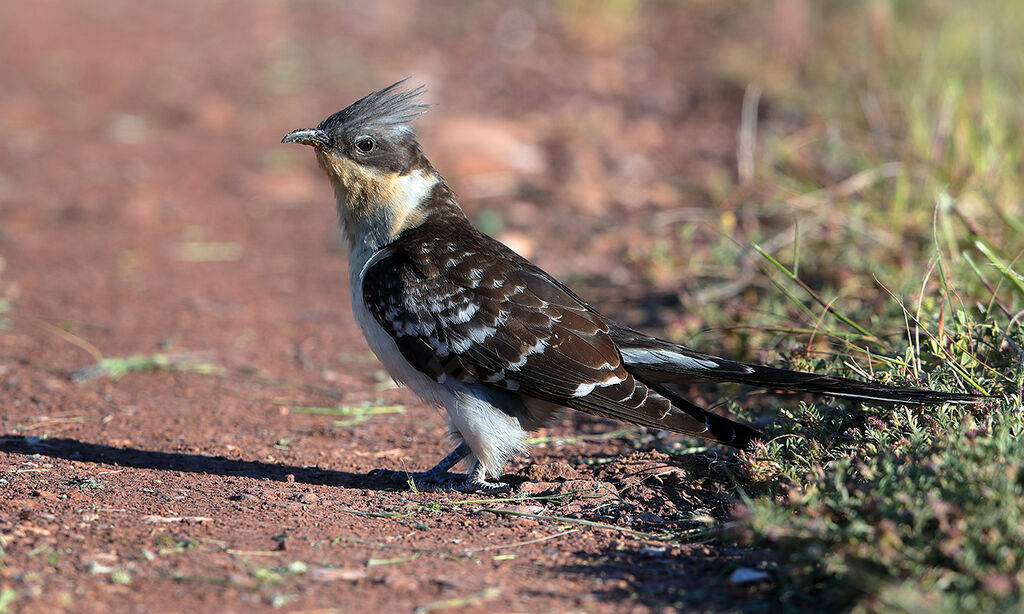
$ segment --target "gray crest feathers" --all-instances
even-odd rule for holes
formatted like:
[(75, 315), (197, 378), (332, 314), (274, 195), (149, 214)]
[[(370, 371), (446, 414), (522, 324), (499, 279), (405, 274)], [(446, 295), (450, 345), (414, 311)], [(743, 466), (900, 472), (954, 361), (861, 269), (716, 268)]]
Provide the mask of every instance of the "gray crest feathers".
[(418, 102), (418, 98), (427, 90), (422, 84), (412, 89), (403, 89), (408, 77), (380, 90), (371, 93), (356, 101), (346, 108), (333, 114), (322, 122), (318, 128), (330, 131), (340, 126), (355, 126), (388, 130), (411, 131), (411, 124), (418, 116), (427, 112), (432, 105)]

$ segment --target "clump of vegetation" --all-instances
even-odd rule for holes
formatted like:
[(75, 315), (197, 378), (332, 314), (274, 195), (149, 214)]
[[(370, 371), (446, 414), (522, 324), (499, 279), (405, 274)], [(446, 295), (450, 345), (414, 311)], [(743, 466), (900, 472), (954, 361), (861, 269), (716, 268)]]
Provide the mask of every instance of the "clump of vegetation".
[(69, 485), (77, 487), (84, 490), (87, 489), (93, 489), (98, 490), (103, 489), (107, 486), (102, 482), (91, 477), (72, 477), (65, 482)]
[(792, 605), (809, 605), (824, 597), (842, 603), (861, 601), (870, 606), (899, 607), (912, 611), (940, 606), (952, 611), (982, 608), (990, 612), (1019, 605), (1024, 582), (1021, 559), (1024, 554), (1024, 453), (1018, 440), (1022, 425), (1019, 410), (1002, 402), (988, 415), (980, 418), (950, 405), (928, 413), (903, 409), (869, 417), (864, 428), (850, 429), (841, 445), (817, 454), (811, 437), (789, 437), (797, 445), (772, 441), (759, 453), (778, 462), (776, 478), (783, 486), (781, 496), (753, 499), (739, 511), (751, 536), (777, 546), (782, 557), (778, 572)]
[[(759, 334), (781, 331), (806, 340), (799, 350), (783, 353), (795, 367), (868, 376), (881, 382), (992, 394), (992, 401), (977, 407), (906, 408), (804, 403), (775, 420), (768, 442), (741, 457), (749, 481), (737, 512), (739, 529), (748, 541), (767, 545), (777, 553), (775, 573), (784, 599), (793, 607), (915, 611), (1016, 610), (1024, 605), (1024, 414), (1020, 398), (1024, 373), (1024, 108), (1019, 103), (1024, 90), (1024, 15), (998, 3), (878, 3), (812, 5), (812, 48), (801, 66), (781, 65), (757, 71), (727, 58), (727, 70), (745, 83), (759, 79), (759, 103), (770, 108), (761, 123), (747, 206), (759, 201), (767, 229), (773, 212), (799, 211), (792, 239), (760, 253), (764, 271), (778, 290), (742, 295), (750, 313), (766, 313)], [(742, 238), (749, 244), (764, 240), (754, 235)]]

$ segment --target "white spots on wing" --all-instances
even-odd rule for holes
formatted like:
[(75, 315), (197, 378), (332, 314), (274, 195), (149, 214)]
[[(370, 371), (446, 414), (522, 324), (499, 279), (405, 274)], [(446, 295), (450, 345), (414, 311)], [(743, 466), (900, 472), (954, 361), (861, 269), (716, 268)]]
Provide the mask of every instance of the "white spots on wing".
[(481, 380), (488, 383), (496, 383), (501, 381), (505, 378), (505, 374), (503, 370), (487, 376)]
[(570, 395), (575, 398), (583, 397), (588, 395), (597, 387), (598, 383), (582, 383), (577, 386), (575, 391)]
[(669, 363), (683, 368), (695, 370), (714, 369), (720, 366), (717, 362), (706, 359), (700, 359), (677, 352), (669, 350), (632, 348), (626, 348), (621, 350), (623, 358), (627, 364), (650, 364)]
[(478, 304), (473, 302), (468, 302), (457, 312), (452, 316), (450, 322), (454, 324), (460, 324), (469, 322), (473, 315), (474, 315), (478, 312), (480, 308)]
[(473, 341), (467, 338), (462, 338), (460, 339), (455, 339), (450, 343), (451, 350), (458, 354), (464, 353), (473, 345)]
[(517, 369), (525, 365), (529, 357), (534, 354), (541, 352), (547, 347), (547, 338), (538, 338), (538, 340), (532, 345), (524, 349), (521, 354), (519, 360), (508, 365), (510, 368)]
[[(441, 295), (416, 297), (423, 303), (416, 304), (416, 298), (410, 299), (408, 309), (415, 312), (424, 311), (423, 306), (427, 306), (425, 310), (440, 317), (445, 323), (463, 323), (469, 320), (479, 307), (467, 293), (459, 292), (454, 292)], [(466, 320), (459, 320), (459, 314), (465, 314)]]
[(625, 381), (626, 378), (624, 377), (613, 375), (600, 384), (601, 387), (605, 387), (615, 385)]
[(593, 392), (596, 387), (606, 387), (616, 385), (623, 382), (627, 378), (615, 375), (613, 375), (603, 381), (590, 383), (582, 383), (577, 386), (571, 396), (577, 398), (586, 396)]
[(495, 328), (487, 326), (482, 326), (471, 329), (468, 333), (471, 340), (476, 343), (483, 343), (496, 332)]
[[(504, 281), (500, 279), (488, 274), (488, 265), (483, 266), (476, 266), (470, 269), (464, 278), (462, 282), (466, 287), (473, 289), (480, 287), (487, 289), (495, 289), (503, 287)], [(471, 254), (466, 254), (463, 258), (470, 258)]]

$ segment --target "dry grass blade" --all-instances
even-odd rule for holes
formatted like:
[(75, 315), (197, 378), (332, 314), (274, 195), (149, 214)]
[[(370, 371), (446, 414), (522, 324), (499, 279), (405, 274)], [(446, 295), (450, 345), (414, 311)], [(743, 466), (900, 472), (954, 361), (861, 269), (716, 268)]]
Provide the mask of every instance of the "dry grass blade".
[(570, 529), (557, 533), (533, 539), (507, 544), (500, 544), (463, 550), (462, 553), (467, 556), (476, 553), (497, 550), (514, 548), (543, 542), (573, 534), (582, 530), (581, 529)]
[(501, 589), (492, 587), (467, 596), (435, 601), (419, 607), (414, 610), (415, 614), (426, 614), (433, 611), (442, 609), (463, 608), (481, 603), (495, 598), (501, 595)]
[(497, 514), (513, 516), (570, 524), (575, 524), (597, 529), (618, 532), (642, 540), (658, 542), (672, 541), (672, 537), (655, 535), (613, 525), (582, 519), (547, 515), (491, 508), (485, 508), (481, 510)]

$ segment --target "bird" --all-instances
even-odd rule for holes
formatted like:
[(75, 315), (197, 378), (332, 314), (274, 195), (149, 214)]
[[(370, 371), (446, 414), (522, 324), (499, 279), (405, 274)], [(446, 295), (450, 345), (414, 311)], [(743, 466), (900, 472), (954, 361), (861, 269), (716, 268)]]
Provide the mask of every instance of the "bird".
[[(448, 489), (469, 492), (503, 492), (511, 487), (500, 479), (508, 460), (525, 452), (528, 434), (548, 423), (565, 408), (652, 428), (695, 436), (743, 450), (765, 436), (757, 429), (709, 411), (673, 391), (672, 385), (696, 382), (732, 382), (773, 390), (795, 391), (874, 402), (913, 405), (979, 403), (985, 396), (887, 385), (736, 361), (698, 351), (633, 329), (600, 313), (553, 276), (472, 225), (446, 181), (425, 156), (411, 124), (431, 106), (422, 102), (425, 86), (409, 88), (405, 79), (365, 96), (311, 128), (290, 131), (281, 142), (311, 146), (332, 187), (348, 260), (352, 313), (369, 346), (391, 376), (426, 402), (444, 408), (455, 448), (431, 469), (417, 472), (374, 470), (373, 476), (426, 489)], [(450, 471), (461, 461), (470, 469), (464, 474)]]

